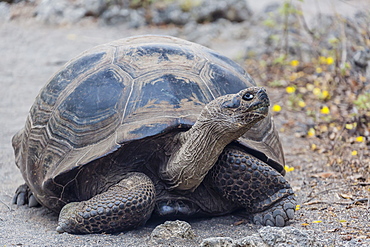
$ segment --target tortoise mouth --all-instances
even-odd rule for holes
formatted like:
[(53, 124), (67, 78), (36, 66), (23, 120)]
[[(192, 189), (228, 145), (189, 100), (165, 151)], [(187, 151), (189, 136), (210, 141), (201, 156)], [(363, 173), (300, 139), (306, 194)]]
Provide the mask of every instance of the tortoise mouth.
[(261, 102), (257, 103), (251, 107), (246, 111), (240, 114), (234, 118), (234, 122), (235, 121), (248, 125), (252, 122), (250, 121), (254, 122), (258, 121), (264, 118), (268, 115), (269, 107), (270, 104), (267, 102)]
[(249, 110), (249, 112), (253, 112), (258, 114), (266, 116), (268, 114), (269, 106), (270, 106), (269, 102), (261, 102), (254, 104)]

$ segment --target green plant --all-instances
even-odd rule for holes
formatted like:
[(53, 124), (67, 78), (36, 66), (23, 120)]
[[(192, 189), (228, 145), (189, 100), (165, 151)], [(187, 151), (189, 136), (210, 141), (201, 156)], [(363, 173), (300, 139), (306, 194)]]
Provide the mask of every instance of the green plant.
[(368, 92), (366, 92), (359, 95), (358, 96), (356, 100), (353, 101), (354, 105), (358, 107), (358, 110), (369, 110), (370, 108), (370, 93)]
[(192, 10), (194, 8), (199, 6), (200, 4), (201, 6), (202, 0), (182, 0), (180, 1), (180, 5), (181, 9), (185, 12), (188, 12)]

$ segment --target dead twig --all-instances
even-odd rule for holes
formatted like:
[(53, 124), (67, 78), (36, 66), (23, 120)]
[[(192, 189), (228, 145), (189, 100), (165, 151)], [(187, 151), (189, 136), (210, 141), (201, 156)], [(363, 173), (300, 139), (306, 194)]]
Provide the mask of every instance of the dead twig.
[[(307, 197), (311, 197), (311, 198), (307, 200), (302, 204), (305, 205), (309, 205), (309, 203), (317, 204), (315, 203), (318, 202), (319, 202), (319, 200), (315, 201), (311, 201), (319, 195), (321, 194), (325, 194), (325, 193), (334, 191), (339, 190), (346, 188), (347, 188), (350, 186), (356, 186), (360, 185), (362, 186), (366, 186), (370, 185), (370, 183), (357, 183), (355, 184), (351, 184), (338, 187), (331, 188), (321, 191), (314, 193), (314, 190), (311, 191)], [(370, 204), (370, 200), (366, 198), (364, 200), (369, 202)], [(355, 201), (355, 203), (358, 202), (363, 202), (361, 201)], [(363, 199), (356, 199), (358, 200), (362, 200)]]
[(366, 186), (369, 186), (370, 184), (370, 183), (360, 182), (354, 185)]
[(8, 209), (10, 211), (12, 211), (11, 207), (1, 200), (0, 199), (0, 203), (4, 204)]
[(321, 204), (329, 204), (346, 205), (352, 205), (358, 203), (364, 203), (369, 201), (369, 199), (367, 198), (359, 198), (361, 199), (357, 199), (350, 202), (331, 202), (319, 200), (308, 202), (303, 203), (303, 205), (308, 206), (308, 205)]

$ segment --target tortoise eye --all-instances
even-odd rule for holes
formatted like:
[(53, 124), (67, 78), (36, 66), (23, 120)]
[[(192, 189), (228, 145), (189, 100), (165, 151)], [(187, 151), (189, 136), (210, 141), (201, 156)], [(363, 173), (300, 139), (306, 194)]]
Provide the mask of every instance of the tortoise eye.
[(250, 93), (245, 93), (247, 94), (244, 94), (242, 98), (243, 98), (243, 100), (249, 101), (253, 99), (254, 97), (254, 95)]

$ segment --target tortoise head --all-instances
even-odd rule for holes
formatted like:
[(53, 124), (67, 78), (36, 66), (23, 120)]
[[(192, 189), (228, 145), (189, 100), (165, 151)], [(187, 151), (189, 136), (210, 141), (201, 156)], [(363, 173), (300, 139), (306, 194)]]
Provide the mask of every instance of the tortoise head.
[[(225, 95), (217, 98), (206, 105), (203, 109), (198, 119), (191, 129), (178, 135), (175, 142), (178, 146), (172, 153), (167, 165), (161, 171), (161, 178), (169, 185), (168, 189), (187, 190), (194, 191), (202, 181), (209, 170), (216, 162), (226, 145), (237, 139), (252, 127), (257, 122), (268, 115), (269, 100), (265, 90), (263, 88), (253, 87), (242, 90), (238, 93)], [(172, 149), (175, 146), (171, 144)]]
[(260, 87), (251, 87), (234, 94), (230, 94), (219, 97), (209, 103), (203, 110), (199, 119), (200, 120), (213, 122), (222, 127), (223, 131), (231, 133), (240, 132), (244, 132), (251, 128), (254, 124), (268, 115), (268, 108), (270, 103), (265, 89)]

